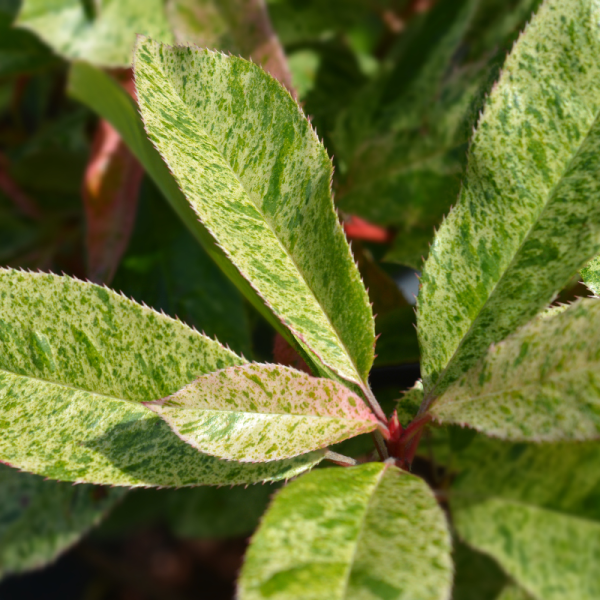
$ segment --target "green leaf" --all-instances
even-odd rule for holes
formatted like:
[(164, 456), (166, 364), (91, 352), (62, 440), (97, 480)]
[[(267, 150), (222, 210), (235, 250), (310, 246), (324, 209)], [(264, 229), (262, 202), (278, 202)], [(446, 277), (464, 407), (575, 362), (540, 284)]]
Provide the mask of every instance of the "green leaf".
[(4, 28), (0, 23), (0, 76), (3, 77), (26, 74), (35, 73), (49, 67), (57, 65), (58, 61), (48, 48), (44, 45), (30, 32), (11, 28)]
[(467, 175), (458, 203), (438, 233), (424, 269), (418, 303), (418, 326), (427, 404), (476, 362), (489, 347), (531, 319), (600, 248), (600, 205), (597, 200), (600, 189), (600, 32), (597, 26), (600, 12), (598, 0), (549, 0), (543, 5), (514, 48), (505, 65), (503, 73), (490, 96), (469, 151)]
[(291, 368), (278, 365), (251, 364), (222, 370), (199, 378), (193, 383), (165, 399), (145, 404), (162, 417), (179, 437), (202, 452), (225, 459), (246, 462), (261, 462), (289, 458), (375, 429), (378, 421), (361, 399), (341, 384), (327, 379), (318, 379)]
[(255, 600), (266, 598), (277, 600), (331, 600), (351, 598), (409, 598), (413, 600), (440, 600), (448, 598), (452, 581), (451, 546), (445, 518), (427, 486), (421, 479), (386, 464), (370, 463), (358, 467), (325, 469), (316, 471), (295, 481), (278, 493), (251, 542), (241, 574), (239, 594), (240, 600)]
[(508, 585), (503, 591), (500, 595), (497, 600), (533, 600), (532, 597), (523, 590), (515, 585)]
[(202, 245), (204, 249), (226, 275), (271, 325), (287, 339), (293, 339), (284, 324), (269, 310), (253, 288), (240, 274), (200, 221), (179, 187), (160, 155), (148, 139), (134, 102), (111, 77), (101, 70), (87, 63), (76, 62), (71, 67), (68, 86), (69, 94), (88, 106), (106, 120), (116, 129), (183, 222)]
[(594, 439), (600, 436), (600, 316), (600, 301), (593, 299), (577, 301), (568, 309), (534, 321), (491, 348), (483, 359), (444, 392), (431, 407), (430, 412), (442, 422), (466, 425), (491, 435), (511, 440), (549, 441)]
[(177, 438), (159, 418), (139, 403), (170, 395), (201, 375), (244, 362), (235, 354), (179, 322), (141, 306), (105, 288), (60, 276), (0, 270), (0, 460), (34, 473), (59, 480), (134, 486), (140, 485), (177, 486), (207, 484), (245, 483), (290, 477), (320, 461), (322, 455), (317, 453), (286, 462), (249, 466), (218, 460), (199, 453)]
[(59, 54), (69, 60), (86, 60), (96, 64), (108, 67), (130, 67), (136, 34), (146, 34), (170, 44), (173, 40), (166, 18), (163, 0), (105, 0), (101, 2), (77, 0), (24, 0), (17, 22), (18, 26), (29, 29), (38, 35)]
[(70, 484), (46, 481), (41, 477), (20, 472), (0, 464), (0, 577), (12, 573), (16, 573), (41, 567), (53, 560), (82, 537), (90, 529), (100, 521), (104, 515), (125, 494), (125, 490), (96, 487), (87, 485), (74, 486)]
[(600, 581), (597, 575), (597, 565), (600, 558), (600, 478), (598, 472), (600, 445), (596, 443), (542, 445), (512, 444), (486, 439), (480, 436), (468, 450), (477, 459), (456, 478), (451, 490), (450, 503), (454, 523), (460, 536), (470, 545), (494, 558), (501, 566), (523, 589), (534, 597), (549, 600), (572, 598), (591, 600), (600, 597)]
[(140, 37), (135, 56), (136, 80), (141, 111), (151, 141), (156, 145), (200, 219), (239, 270), (293, 334), (304, 349), (334, 373), (366, 388), (366, 378), (373, 360), (374, 326), (367, 296), (333, 207), (330, 191), (332, 171), (330, 159), (297, 105), (281, 85), (252, 63), (216, 53), (185, 48), (170, 48)]
[(111, 286), (138, 302), (177, 318), (198, 330), (247, 357), (251, 356), (249, 324), (242, 296), (214, 263), (173, 212), (163, 197), (150, 180), (146, 179), (142, 186), (135, 228), (127, 250)]
[(581, 270), (581, 275), (585, 284), (593, 293), (596, 297), (600, 295), (600, 255), (588, 263), (586, 267)]

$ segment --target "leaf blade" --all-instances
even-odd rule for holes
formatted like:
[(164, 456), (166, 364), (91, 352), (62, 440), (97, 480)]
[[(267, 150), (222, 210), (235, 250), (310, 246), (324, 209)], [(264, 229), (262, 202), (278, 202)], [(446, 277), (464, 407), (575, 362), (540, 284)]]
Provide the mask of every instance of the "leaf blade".
[[(590, 257), (596, 254), (600, 245), (600, 217), (595, 199), (598, 193), (598, 174), (597, 148), (600, 143), (599, 64), (600, 38), (593, 24), (600, 11), (597, 1), (578, 0), (550, 1), (543, 5), (514, 48), (505, 65), (505, 71), (494, 88), (471, 145), (467, 175), (458, 204), (439, 231), (424, 270), (419, 301), (418, 327), (423, 354), (423, 374), (428, 403), (478, 360), (490, 344), (500, 340), (533, 317)], [(565, 233), (564, 222), (570, 223)]]
[(225, 459), (246, 462), (264, 462), (288, 458), (374, 430), (378, 421), (360, 398), (342, 385), (330, 380), (315, 378), (291, 368), (278, 365), (251, 364), (226, 369), (204, 376), (172, 395), (159, 401), (145, 404), (162, 417), (183, 440), (205, 453)]
[[(272, 597), (282, 600), (329, 598), (333, 600), (361, 597), (401, 597), (404, 593), (416, 600), (448, 598), (451, 586), (450, 543), (444, 517), (425, 484), (419, 479), (388, 465), (372, 463), (359, 467), (316, 471), (292, 483), (278, 494), (252, 541), (241, 575), (239, 593), (241, 600), (255, 600)], [(420, 536), (419, 519), (426, 523), (430, 534), (425, 541)], [(407, 502), (397, 502), (400, 497)]]
[(0, 440), (0, 459), (25, 470), (52, 478), (70, 481), (132, 486), (147, 485), (170, 486), (255, 482), (263, 477), (270, 479), (309, 468), (323, 457), (318, 453), (270, 466), (248, 466), (222, 461), (203, 455), (180, 441), (159, 418), (139, 404), (173, 393), (200, 375), (245, 361), (228, 350), (177, 321), (143, 307), (105, 288), (54, 275), (1, 270), (0, 375), (0, 416), (3, 434)]
[[(296, 337), (304, 349), (337, 374), (364, 387), (367, 374), (373, 360), (374, 325), (367, 297), (333, 208), (330, 195), (331, 163), (308, 123), (291, 98), (278, 83), (251, 63), (205, 51), (194, 51), (188, 48), (167, 48), (141, 37), (136, 52), (135, 66), (140, 106), (150, 139), (158, 148), (200, 219), (223, 248), (231, 261)], [(251, 122), (258, 135), (248, 136), (243, 127), (229, 126), (231, 113), (240, 121)], [(266, 115), (274, 119), (274, 126), (264, 127)], [(202, 153), (191, 153), (191, 147), (202, 148)], [(245, 240), (239, 237), (240, 228), (245, 232)]]
[(6, 575), (39, 568), (53, 560), (79, 539), (105, 515), (125, 494), (125, 489), (104, 489), (86, 485), (78, 486), (44, 480), (40, 477), (20, 472), (0, 464), (0, 487), (1, 492), (0, 517), (0, 578)]
[[(567, 309), (550, 316), (539, 318), (490, 349), (484, 358), (443, 393), (431, 407), (431, 413), (442, 422), (467, 425), (490, 435), (514, 441), (552, 441), (597, 439), (600, 435), (599, 397), (596, 376), (598, 369), (597, 354), (600, 350), (600, 302), (591, 299), (579, 301)], [(556, 344), (556, 339), (561, 339), (561, 345)]]

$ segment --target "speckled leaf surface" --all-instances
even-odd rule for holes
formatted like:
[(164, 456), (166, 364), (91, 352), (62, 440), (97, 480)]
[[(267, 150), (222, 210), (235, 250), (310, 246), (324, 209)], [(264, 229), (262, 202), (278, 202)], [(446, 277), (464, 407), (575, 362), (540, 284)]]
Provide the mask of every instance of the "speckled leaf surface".
[(534, 321), (491, 348), (481, 361), (447, 389), (429, 410), (435, 417), (445, 423), (465, 424), (490, 435), (512, 440), (550, 441), (595, 439), (600, 436), (600, 300), (584, 298), (565, 310)]
[(600, 257), (596, 257), (581, 270), (581, 275), (585, 284), (593, 293), (596, 297), (600, 295)]
[(85, 60), (107, 67), (130, 67), (136, 34), (146, 34), (169, 44), (173, 39), (165, 13), (163, 0), (108, 0), (85, 2), (81, 0), (24, 0), (17, 22), (19, 26), (29, 29), (37, 34), (60, 55), (69, 60)]
[(320, 454), (308, 455), (288, 462), (251, 466), (222, 461), (203, 455), (177, 438), (160, 418), (138, 403), (165, 397), (204, 374), (244, 362), (238, 356), (183, 324), (135, 303), (105, 288), (60, 276), (0, 270), (0, 460), (34, 473), (59, 480), (124, 485), (149, 485), (172, 486), (250, 482), (289, 477), (319, 462)]
[(457, 477), (451, 488), (450, 503), (454, 523), (460, 536), (470, 545), (494, 558), (514, 581), (534, 598), (546, 600), (572, 599), (590, 600), (600, 597), (600, 584), (597, 567), (600, 556), (600, 512), (599, 508), (600, 480), (598, 470), (600, 446), (596, 441), (577, 444), (509, 444), (481, 437), (467, 451), (478, 458)]
[(281, 85), (252, 63), (208, 51), (180, 47), (171, 48), (140, 37), (134, 59), (139, 102), (150, 140), (156, 145), (195, 212), (237, 268), (306, 350), (339, 376), (363, 385), (373, 360), (374, 326), (368, 299), (333, 207), (330, 191), (332, 168), (329, 158), (300, 109)]
[(110, 488), (45, 481), (42, 477), (20, 472), (0, 464), (0, 577), (41, 567), (50, 562), (78, 540), (105, 515), (126, 492), (122, 489)]
[(600, 248), (600, 59), (600, 2), (596, 0), (547, 0), (515, 46), (489, 98), (470, 147), (466, 179), (458, 203), (438, 233), (425, 266), (418, 303), (418, 328), (423, 357), (422, 370), (428, 403), (484, 355), (490, 343), (497, 342), (533, 317)]
[(444, 515), (426, 484), (419, 478), (382, 463), (369, 463), (359, 467), (326, 469), (313, 472), (297, 480), (279, 492), (254, 536), (247, 554), (239, 585), (239, 600), (304, 600), (381, 599), (440, 600), (449, 598), (452, 580), (451, 543)]
[(288, 458), (320, 448), (375, 429), (378, 421), (361, 399), (344, 386), (331, 380), (315, 378), (294, 369), (278, 365), (249, 364), (238, 367), (232, 367), (201, 377), (175, 394), (146, 406), (162, 417), (183, 440), (205, 453), (221, 458), (246, 462), (261, 462)]

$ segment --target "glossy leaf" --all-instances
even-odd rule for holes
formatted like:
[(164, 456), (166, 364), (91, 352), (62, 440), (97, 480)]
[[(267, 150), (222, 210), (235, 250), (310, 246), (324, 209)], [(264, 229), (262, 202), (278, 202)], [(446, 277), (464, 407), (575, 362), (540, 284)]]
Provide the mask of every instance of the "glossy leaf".
[(99, 65), (110, 67), (130, 67), (136, 34), (145, 34), (169, 43), (173, 40), (166, 18), (164, 6), (162, 0), (104, 0), (100, 2), (86, 2), (79, 0), (24, 0), (17, 22), (19, 26), (29, 29), (37, 34), (60, 55), (70, 60), (86, 60)]
[(595, 0), (550, 0), (543, 5), (508, 57), (502, 76), (491, 93), (470, 147), (467, 173), (458, 204), (438, 232), (423, 273), (419, 304), (418, 328), (423, 357), (422, 365), (427, 404), (477, 361), (492, 343), (500, 340), (533, 317), (600, 248), (600, 152), (600, 33), (596, 24), (600, 16), (600, 4)]
[(0, 380), (0, 460), (33, 473), (60, 480), (134, 486), (143, 485), (177, 486), (206, 484), (245, 483), (289, 477), (313, 465), (322, 458), (317, 454), (300, 457), (294, 461), (253, 466), (217, 460), (202, 454), (180, 441), (158, 417), (138, 403), (166, 396), (202, 375), (244, 361), (230, 351), (179, 322), (141, 306), (107, 289), (65, 277), (3, 270), (0, 274)]
[(253, 64), (235, 58), (189, 48), (169, 48), (141, 37), (136, 51), (135, 66), (139, 103), (149, 137), (165, 159), (195, 212), (238, 269), (297, 338), (303, 348), (336, 374), (365, 387), (365, 380), (373, 360), (374, 325), (367, 297), (333, 207), (330, 192), (332, 169), (329, 157), (296, 104), (278, 83)]
[(262, 462), (293, 457), (375, 429), (378, 421), (360, 398), (339, 383), (325, 379), (318, 379), (291, 368), (278, 365), (250, 364), (226, 369), (201, 377), (175, 394), (156, 402), (147, 403), (148, 408), (159, 414), (182, 439), (203, 452), (221, 458), (246, 462)]
[(566, 310), (535, 320), (500, 343), (492, 347), (480, 362), (446, 390), (431, 408), (431, 413), (442, 422), (466, 425), (491, 435), (515, 441), (522, 440), (549, 441), (594, 439), (600, 437), (600, 357), (600, 302), (594, 299), (579, 301)]
[(370, 463), (358, 467), (317, 470), (299, 479), (279, 492), (252, 540), (242, 571), (239, 587), (239, 600), (255, 600), (266, 598), (277, 600), (308, 600), (364, 598), (410, 598), (414, 600), (440, 600), (449, 598), (452, 576), (450, 553), (450, 540), (444, 515), (424, 482), (419, 478), (382, 463)]
[(50, 562), (76, 542), (106, 514), (125, 494), (125, 490), (98, 487), (86, 485), (75, 486), (71, 484), (46, 481), (41, 477), (20, 472), (0, 464), (0, 577), (12, 573), (17, 573), (41, 567)]
[(284, 324), (269, 310), (253, 288), (240, 274), (200, 221), (180, 189), (175, 179), (157, 151), (148, 139), (136, 107), (132, 100), (114, 80), (101, 70), (87, 63), (77, 62), (72, 65), (69, 76), (68, 90), (71, 95), (88, 106), (106, 120), (111, 123), (161, 191), (179, 217), (200, 243), (208, 254), (225, 274), (271, 325), (286, 338), (293, 339)]
[(582, 277), (585, 284), (593, 293), (596, 297), (600, 295), (600, 257), (595, 257), (581, 272)]
[(535, 598), (554, 600), (569, 598), (592, 600), (600, 595), (600, 581), (597, 576), (597, 565), (600, 558), (600, 514), (598, 500), (600, 481), (597, 468), (600, 457), (600, 446), (596, 443), (544, 445), (509, 444), (480, 437), (467, 450), (474, 458), (453, 484), (450, 498), (453, 520), (460, 536), (470, 545), (494, 558), (519, 586)]

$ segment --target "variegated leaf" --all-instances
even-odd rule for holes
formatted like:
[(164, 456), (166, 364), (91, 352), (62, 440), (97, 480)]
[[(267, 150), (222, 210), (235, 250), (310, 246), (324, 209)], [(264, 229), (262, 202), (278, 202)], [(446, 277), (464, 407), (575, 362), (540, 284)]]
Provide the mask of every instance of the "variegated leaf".
[[(594, 600), (600, 596), (600, 580), (597, 567), (600, 556), (600, 507), (598, 500), (600, 481), (598, 470), (600, 447), (597, 442), (574, 444), (509, 444), (479, 436), (466, 451), (474, 458), (455, 480), (450, 491), (450, 509), (458, 534), (471, 546), (495, 559), (509, 576), (534, 599), (553, 600)], [(509, 594), (508, 598), (529, 597)]]
[(130, 67), (133, 46), (136, 34), (142, 33), (169, 43), (173, 40), (166, 17), (163, 0), (105, 0), (99, 1), (65, 0), (24, 0), (16, 25), (34, 31), (39, 36), (60, 55), (70, 60), (79, 59), (109, 67)]
[(281, 85), (252, 63), (208, 51), (165, 46), (141, 37), (135, 55), (136, 82), (141, 110), (149, 137), (162, 155), (201, 222), (209, 230), (236, 267), (295, 336), (305, 350), (329, 370), (366, 388), (366, 378), (373, 360), (374, 324), (367, 297), (333, 207), (330, 191), (332, 167), (326, 152), (295, 102)]
[(503, 73), (491, 94), (470, 148), (466, 180), (457, 206), (437, 234), (424, 270), (418, 302), (418, 328), (423, 357), (422, 366), (427, 405), (483, 355), (491, 342), (497, 342), (532, 318), (600, 248), (600, 97), (600, 2), (596, 0), (547, 0), (508, 56)]
[(0, 460), (25, 470), (59, 480), (134, 486), (171, 486), (245, 483), (291, 477), (321, 460), (321, 454), (306, 455), (292, 461), (255, 465), (221, 461), (202, 454), (177, 438), (163, 421), (139, 403), (170, 395), (203, 374), (245, 362), (232, 352), (181, 323), (137, 304), (105, 288), (60, 276), (0, 270)]
[(45, 480), (41, 477), (20, 472), (0, 464), (0, 577), (10, 573), (17, 573), (41, 567), (54, 560), (69, 547), (75, 543), (91, 528), (124, 496), (127, 490), (95, 487), (87, 485), (74, 485)]
[[(108, 74), (88, 63), (76, 62), (71, 65), (68, 88), (69, 94), (88, 106), (113, 126), (119, 133), (130, 149), (159, 188), (177, 214), (210, 256), (224, 273), (272, 326), (289, 341), (294, 340), (286, 327), (265, 305), (263, 300), (242, 276), (200, 221), (183, 194), (173, 176), (157, 151), (148, 139), (135, 105), (131, 98)], [(307, 354), (302, 354), (304, 358), (315, 368)]]
[(315, 600), (376, 599), (445, 600), (449, 598), (452, 583), (451, 544), (445, 517), (424, 481), (393, 466), (380, 463), (370, 463), (358, 467), (317, 470), (297, 480), (279, 492), (251, 542), (242, 571), (239, 586), (239, 600)]
[(577, 302), (568, 309), (534, 321), (491, 348), (483, 359), (444, 392), (431, 407), (430, 412), (442, 422), (465, 424), (491, 435), (513, 440), (555, 441), (560, 440), (582, 440), (600, 437), (600, 300), (586, 299)]
[(233, 367), (201, 377), (178, 392), (157, 402), (147, 403), (148, 407), (161, 416), (182, 439), (205, 453), (226, 459), (247, 462), (261, 462), (289, 458), (375, 429), (378, 421), (360, 398), (339, 383), (326, 379), (318, 379), (291, 368), (278, 365), (249, 364), (239, 367)]
[(581, 270), (583, 281), (588, 288), (592, 291), (595, 296), (600, 296), (600, 256), (593, 259), (585, 268)]

